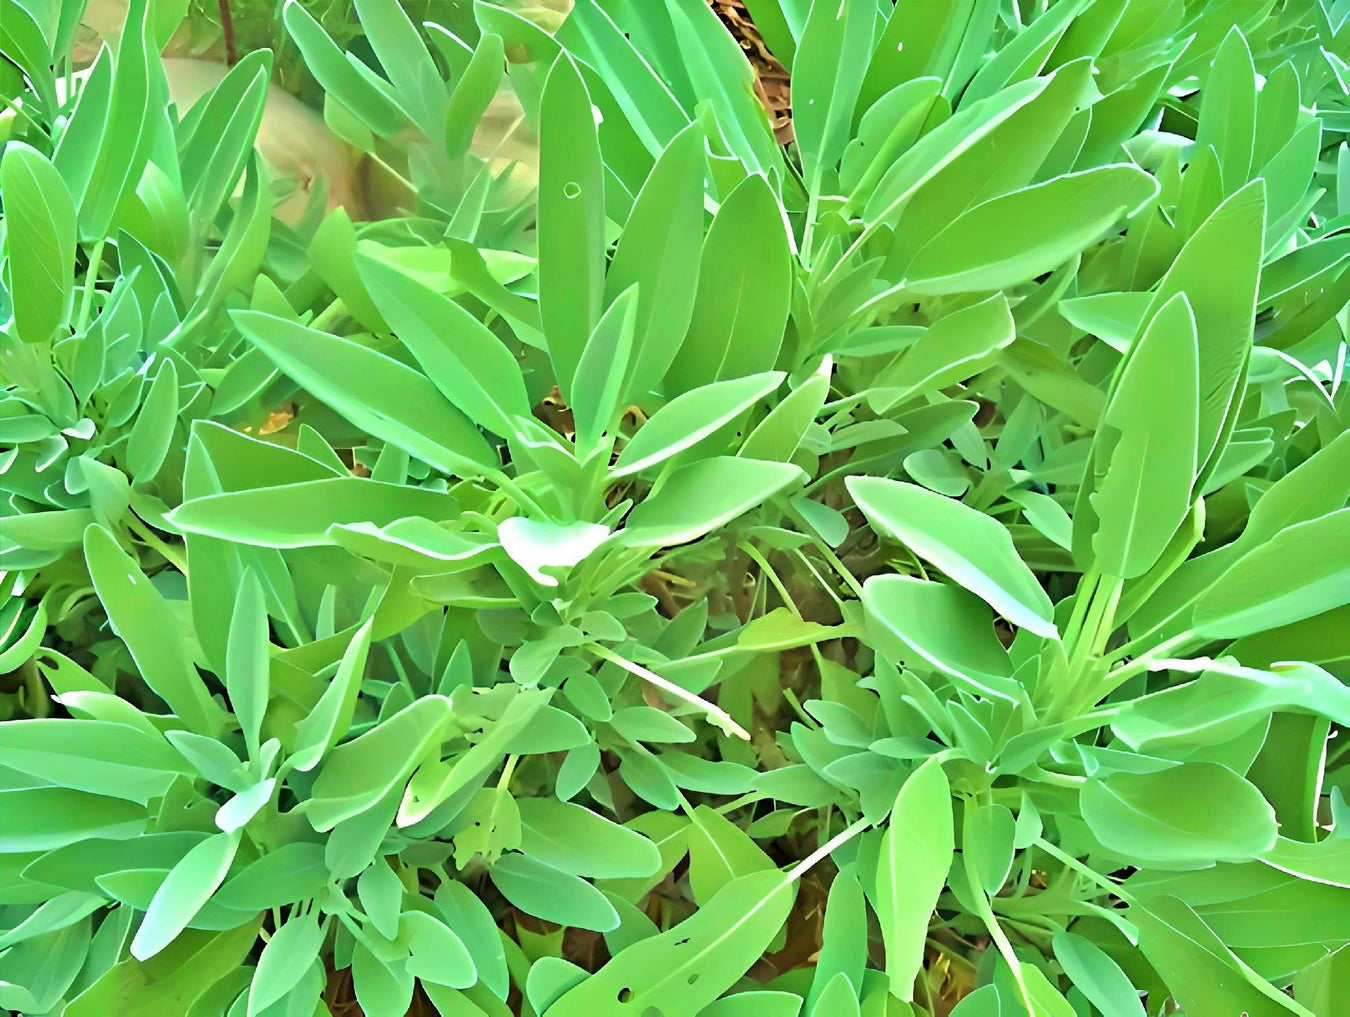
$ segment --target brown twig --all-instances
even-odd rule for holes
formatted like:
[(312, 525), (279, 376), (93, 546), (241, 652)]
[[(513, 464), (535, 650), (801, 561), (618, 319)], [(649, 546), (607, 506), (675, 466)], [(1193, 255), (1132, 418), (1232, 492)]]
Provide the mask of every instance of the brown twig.
[(232, 67), (237, 61), (238, 56), (235, 47), (234, 31), (232, 23), (229, 0), (218, 0), (218, 7), (220, 15), (227, 62)]

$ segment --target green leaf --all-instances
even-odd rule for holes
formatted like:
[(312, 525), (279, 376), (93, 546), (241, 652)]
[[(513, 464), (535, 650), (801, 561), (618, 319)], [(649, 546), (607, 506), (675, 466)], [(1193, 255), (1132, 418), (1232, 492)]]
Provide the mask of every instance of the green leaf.
[(314, 912), (303, 914), (296, 912), (273, 932), (272, 937), (263, 948), (248, 992), (247, 1017), (256, 1017), (298, 985), (318, 957), (323, 944), (324, 931)]
[[(188, 1014), (195, 1003), (220, 981), (239, 969), (257, 941), (261, 918), (255, 918), (234, 929), (218, 933), (188, 930), (181, 934), (157, 956), (144, 963), (133, 958), (114, 963), (72, 1000), (64, 1012), (72, 1017), (103, 1017), (114, 1013), (122, 1017), (153, 1017), (162, 1013)], [(120, 943), (113, 943), (113, 958), (117, 956)]]
[(244, 55), (208, 94), (193, 115), (191, 131), (181, 143), (182, 187), (191, 214), (194, 233), (205, 234), (228, 199), (245, 171), (263, 115), (272, 65), (272, 54), (265, 49)]
[(262, 312), (240, 311), (231, 316), (238, 326), (282, 371), (364, 431), (403, 448), (445, 472), (472, 477), (496, 468), (496, 455), (470, 421), (448, 403), (432, 383), (419, 373), (367, 347)]
[(390, 5), (379, 0), (354, 0), (355, 8), (366, 36), (393, 87), (392, 93), (396, 100), (427, 136), (437, 140), (444, 129), (448, 96), (439, 71), (420, 35), (407, 14), (400, 5)]
[(84, 534), (84, 551), (93, 583), (115, 633), (125, 642), (145, 682), (192, 731), (213, 737), (223, 727), (223, 713), (212, 699), (191, 658), (180, 623), (167, 602), (133, 560), (106, 529), (92, 524)]
[(511, 853), (502, 856), (488, 869), (492, 882), (508, 901), (528, 914), (541, 919), (569, 926), (603, 932), (618, 927), (618, 914), (603, 894), (580, 877), (566, 873), (524, 854)]
[(0, 850), (10, 854), (47, 851), (93, 838), (125, 839), (144, 833), (148, 819), (145, 808), (133, 802), (62, 788), (41, 786), (39, 787), (0, 790), (0, 808), (7, 819), (0, 831)]
[[(1105, 409), (1094, 445), (1090, 501), (1098, 526), (1092, 540), (1096, 566), (1103, 574), (1134, 579), (1152, 568), (1191, 509), (1191, 488), (1195, 477), (1198, 403), (1195, 321), (1185, 295), (1180, 293), (1159, 310), (1127, 355), (1114, 392)], [(1086, 523), (1089, 514), (1079, 511), (1078, 521)]]
[(461, 508), (455, 499), (438, 491), (348, 476), (336, 477), (205, 496), (189, 500), (167, 515), (170, 522), (181, 530), (259, 547), (290, 548), (340, 544), (335, 528), (364, 524), (380, 528), (416, 516), (436, 523), (457, 517)]
[[(592, 104), (581, 75), (571, 58), (564, 53), (553, 63), (542, 94), (538, 212), (540, 303), (549, 354), (559, 383), (570, 385), (587, 340), (601, 317), (606, 246), (604, 176)], [(570, 399), (571, 391), (563, 390), (564, 399)]]
[(1236, 956), (1193, 909), (1175, 896), (1159, 896), (1147, 900), (1131, 910), (1132, 920), (1139, 928), (1139, 948), (1146, 958), (1162, 975), (1177, 1001), (1189, 1012), (1246, 1013), (1251, 1017), (1283, 1017), (1290, 1013), (1312, 1017), (1309, 1011), (1269, 984)]
[[(1305, 663), (1278, 664), (1264, 670), (1203, 658), (1185, 662), (1186, 668), (1203, 672), (1196, 681), (1172, 686), (1125, 703), (1110, 725), (1117, 736), (1134, 750), (1154, 752), (1176, 746), (1221, 743), (1271, 713), (1297, 710), (1325, 715), (1340, 724), (1350, 723), (1350, 690), (1335, 677), (1316, 665)], [(1182, 662), (1174, 662), (1174, 670), (1182, 670)]]
[(659, 1009), (664, 1017), (693, 1017), (735, 983), (764, 951), (787, 918), (795, 896), (793, 883), (777, 872), (752, 873), (731, 882), (693, 914), (664, 933), (645, 939), (623, 950), (595, 974), (563, 995), (549, 1010), (549, 1017), (582, 1017), (616, 1009), (615, 1000), (623, 1004), (624, 1012), (638, 1015), (651, 1006)]
[(1199, 117), (1195, 134), (1195, 144), (1201, 148), (1213, 146), (1218, 155), (1225, 194), (1232, 193), (1247, 182), (1251, 165), (1257, 113), (1257, 81), (1251, 52), (1241, 30), (1235, 25), (1223, 40), (1215, 54), (1212, 67), (1201, 88)]
[(992, 518), (957, 502), (912, 484), (871, 477), (849, 477), (846, 483), (850, 494), (871, 524), (880, 532), (900, 542), (986, 602), (1010, 622), (1045, 638), (1057, 638), (1049, 597), (1020, 558), (1005, 527)]
[(239, 845), (240, 835), (221, 833), (203, 840), (189, 851), (173, 868), (155, 893), (130, 947), (131, 955), (142, 962), (160, 952), (176, 938), (225, 880)]
[(831, 982), (841, 976), (847, 979), (856, 994), (863, 984), (868, 952), (867, 946), (868, 930), (865, 897), (856, 873), (856, 866), (851, 863), (840, 868), (830, 885), (821, 937), (821, 948), (810, 990), (803, 1004), (809, 1013)]
[(1350, 509), (1342, 509), (1286, 528), (1233, 563), (1196, 602), (1193, 623), (1196, 632), (1211, 638), (1234, 638), (1296, 622), (1350, 602)]
[(1129, 979), (1114, 960), (1091, 940), (1070, 932), (1059, 932), (1053, 937), (1052, 944), (1054, 955), (1077, 989), (1106, 1017), (1143, 1017), (1145, 1012), (1137, 992)]
[(500, 35), (488, 32), (481, 36), (466, 67), (456, 83), (450, 96), (445, 115), (445, 134), (446, 152), (453, 159), (468, 153), (475, 131), (495, 96), (505, 68), (503, 41)]
[(875, 646), (890, 659), (909, 660), (916, 655), (924, 665), (949, 677), (957, 686), (975, 694), (1016, 703), (1022, 701), (1022, 691), (1013, 679), (1013, 663), (994, 632), (992, 615), (978, 597), (959, 587), (899, 575), (873, 576), (864, 584), (863, 597)]
[(1082, 817), (1095, 836), (1109, 851), (1135, 865), (1171, 869), (1203, 868), (1217, 861), (1247, 861), (1275, 846), (1277, 831), (1274, 811), (1254, 785), (1227, 767), (1211, 762), (1196, 762), (1148, 773), (1116, 773), (1104, 779), (1089, 778), (1081, 797)]
[(906, 270), (905, 288), (917, 294), (935, 295), (1013, 287), (1059, 266), (1100, 238), (1123, 218), (1131, 217), (1158, 194), (1158, 184), (1151, 176), (1132, 166), (1119, 165), (1069, 174), (991, 199), (961, 214), (917, 252)]
[(150, 799), (164, 794), (177, 775), (191, 772), (179, 754), (151, 727), (149, 731), (123, 723), (92, 719), (46, 718), (38, 719), (12, 719), (0, 725), (0, 756), (6, 767), (62, 787), (147, 804)]
[(609, 475), (615, 479), (641, 472), (693, 446), (735, 419), (777, 388), (784, 379), (783, 373), (773, 371), (705, 385), (682, 394), (654, 414), (625, 446)]
[(80, 239), (99, 241), (108, 236), (119, 207), (134, 190), (141, 177), (150, 147), (151, 118), (156, 114), (156, 78), (162, 79), (149, 57), (159, 49), (153, 35), (148, 0), (130, 0), (114, 64), (109, 104), (105, 112), (97, 107), (91, 107), (88, 114), (99, 122), (101, 133), (88, 184), (78, 204)]
[(603, 434), (612, 428), (620, 408), (633, 349), (639, 303), (639, 288), (635, 284), (616, 298), (601, 318), (582, 352), (571, 388), (577, 448), (583, 451), (597, 447)]
[[(636, 198), (620, 237), (605, 282), (605, 299), (611, 303), (610, 313), (622, 294), (634, 285), (639, 286), (632, 368), (625, 391), (628, 398), (645, 403), (659, 387), (687, 334), (696, 299), (700, 244), (703, 240), (703, 183), (705, 168), (705, 139), (698, 124), (691, 124), (672, 139), (656, 162)], [(574, 392), (573, 403), (581, 405)]]
[(1005, 296), (998, 294), (973, 305), (943, 316), (877, 377), (869, 401), (876, 413), (885, 413), (906, 400), (923, 392), (934, 391), (973, 376), (992, 364), (994, 352), (1011, 344), (1015, 336), (1014, 322)]
[(448, 926), (455, 932), (470, 954), (481, 982), (489, 991), (500, 999), (505, 999), (508, 991), (509, 977), (502, 942), (491, 913), (478, 897), (464, 884), (451, 880), (441, 884), (435, 895), (435, 903), (444, 917)]
[(689, 829), (689, 872), (690, 886), (696, 903), (706, 904), (725, 886), (736, 878), (753, 872), (775, 868), (772, 860), (745, 832), (706, 805), (700, 805), (693, 812)]
[(521, 821), (521, 850), (526, 854), (561, 871), (592, 878), (635, 878), (653, 875), (660, 866), (660, 855), (650, 840), (638, 833), (610, 821), (587, 808), (549, 798), (521, 798), (516, 801)]
[(827, 358), (818, 370), (774, 406), (751, 432), (737, 453), (741, 457), (788, 463), (801, 443), (810, 425), (820, 412), (828, 395), (832, 362)]
[(793, 125), (803, 169), (803, 177), (812, 195), (820, 196), (824, 173), (839, 160), (849, 139), (855, 105), (862, 86), (873, 39), (874, 12), (859, 5), (817, 0), (811, 4), (805, 27), (791, 62), (794, 103)]
[(173, 360), (166, 358), (161, 362), (134, 424), (128, 436), (125, 469), (134, 483), (143, 483), (152, 480), (162, 466), (172, 444), (179, 413), (179, 378)]
[(253, 570), (247, 570), (239, 588), (230, 625), (226, 655), (225, 682), (232, 708), (240, 723), (251, 758), (257, 759), (260, 745), (259, 734), (269, 698), (269, 666), (270, 644), (269, 626), (262, 587)]
[(423, 981), (455, 988), (464, 988), (474, 985), (478, 979), (473, 959), (460, 937), (445, 924), (432, 915), (421, 911), (407, 911), (400, 917), (400, 939), (406, 940), (411, 955), (408, 962), (408, 971)]
[(618, 538), (625, 547), (658, 547), (687, 543), (733, 520), (804, 477), (803, 471), (794, 465), (728, 457), (719, 457), (692, 462), (675, 470), (665, 481), (657, 494), (647, 498), (631, 512)]
[(358, 254), (357, 265), (378, 310), (445, 398), (480, 426), (503, 437), (517, 432), (513, 417), (530, 415), (530, 404), (516, 359), (492, 332), (459, 305), (386, 264)]
[(886, 952), (886, 970), (892, 992), (905, 1001), (913, 999), (913, 985), (921, 967), (929, 923), (953, 861), (954, 833), (950, 785), (939, 760), (929, 759), (910, 775), (898, 794), (882, 841), (876, 876), (874, 903)]
[(49, 160), (31, 146), (15, 140), (6, 146), (0, 164), (0, 189), (4, 195), (5, 226), (5, 251), (8, 258), (8, 286), (16, 336), (26, 343), (50, 341), (58, 330), (71, 321), (75, 259), (75, 208), (65, 182)]
[(296, 724), (296, 738), (290, 765), (301, 771), (311, 770), (338, 739), (344, 735), (350, 726), (370, 646), (373, 620), (367, 620), (354, 634), (344, 651), (335, 674), (310, 712)]
[(1198, 450), (1199, 476), (1206, 477), (1222, 451), (1221, 441), (1228, 418), (1238, 411), (1233, 404), (1252, 344), (1254, 315), (1263, 246), (1265, 203), (1264, 181), (1256, 179), (1231, 195), (1200, 225), (1181, 250), (1156, 289), (1153, 300), (1143, 319), (1148, 322), (1174, 295), (1184, 292), (1195, 318), (1198, 347), (1200, 405)]
[(448, 698), (432, 694), (419, 699), (358, 737), (333, 749), (329, 754), (314, 784), (313, 796), (306, 806), (306, 816), (317, 831), (328, 831), (345, 819), (358, 815), (404, 782), (416, 767), (427, 749), (436, 743), (454, 718), (454, 711)]
[(325, 90), (351, 111), (368, 127), (382, 137), (390, 137), (407, 125), (406, 117), (393, 100), (392, 90), (375, 76), (360, 74), (354, 57), (344, 55), (325, 31), (298, 0), (287, 0), (281, 13), (284, 25), (304, 57), (306, 66)]
[(687, 393), (701, 385), (767, 371), (774, 367), (783, 339), (790, 303), (792, 262), (783, 212), (769, 184), (760, 176), (749, 176), (723, 201), (704, 241), (699, 267), (698, 288), (688, 332), (666, 377), (666, 394)]

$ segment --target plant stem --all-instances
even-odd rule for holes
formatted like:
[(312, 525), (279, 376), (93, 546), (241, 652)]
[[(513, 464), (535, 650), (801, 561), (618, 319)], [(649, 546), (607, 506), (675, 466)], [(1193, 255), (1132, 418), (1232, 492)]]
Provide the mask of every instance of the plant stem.
[(1120, 886), (1056, 846), (1042, 838), (1037, 838), (1035, 845), (1059, 861), (1067, 867), (1089, 879), (1093, 883), (1130, 904), (1134, 903), (1132, 896)]
[(786, 607), (800, 620), (801, 616), (787, 588), (765, 558), (748, 542), (743, 542), (738, 545), (761, 569), (763, 573), (779, 594)]
[(820, 861), (829, 856), (832, 852), (871, 825), (865, 818), (860, 818), (838, 834), (819, 847), (796, 865), (786, 875), (789, 880), (795, 880), (799, 878)]
[(623, 669), (704, 712), (719, 727), (726, 732), (747, 741), (751, 739), (750, 734), (721, 708), (644, 667), (596, 643), (590, 643), (585, 647), (596, 656), (615, 664)]
[(1099, 699), (1109, 694), (1125, 681), (1149, 668), (1150, 664), (1165, 657), (1172, 651), (1196, 639), (1198, 634), (1189, 629), (1159, 644), (1146, 653), (1123, 665), (1109, 672), (1103, 677), (1100, 690), (1095, 699)]
[(101, 237), (95, 244), (89, 259), (79, 313), (77, 318), (76, 333), (83, 332), (87, 327), (92, 308), (93, 298), (106, 240)]
[(1063, 642), (1071, 649), (1075, 645), (1094, 592), (1101, 575), (1093, 568), (1083, 575), (1076, 590), (1074, 602), (1070, 617), (1063, 634)]
[(503, 471), (494, 471), (487, 477), (499, 486), (518, 506), (534, 518), (541, 521), (547, 521), (551, 518), (534, 499), (523, 491), (518, 484)]

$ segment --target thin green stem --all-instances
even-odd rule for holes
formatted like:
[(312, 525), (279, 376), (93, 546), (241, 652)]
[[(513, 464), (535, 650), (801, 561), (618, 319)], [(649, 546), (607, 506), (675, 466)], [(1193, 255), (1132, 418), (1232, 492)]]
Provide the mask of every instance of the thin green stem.
[(1063, 634), (1063, 641), (1067, 647), (1072, 648), (1076, 643), (1086, 613), (1092, 600), (1100, 575), (1095, 569), (1091, 569), (1082, 576), (1075, 592), (1074, 604)]
[(1036, 846), (1088, 880), (1129, 904), (1135, 903), (1132, 896), (1120, 886), (1043, 838), (1038, 838), (1035, 842)]
[(128, 528), (142, 541), (153, 548), (179, 571), (186, 575), (188, 571), (186, 559), (157, 536), (133, 514), (127, 514)]
[(520, 757), (516, 754), (510, 754), (507, 758), (501, 774), (497, 783), (497, 790), (503, 790), (508, 787), (517, 763)]
[(93, 304), (93, 298), (104, 249), (106, 242), (106, 238), (100, 238), (95, 244), (89, 258), (79, 313), (77, 318), (76, 333), (83, 332), (88, 325)]
[(768, 561), (748, 542), (741, 542), (739, 546), (761, 569), (763, 573), (778, 593), (784, 604), (799, 620), (801, 616), (790, 593)]
[(750, 734), (723, 709), (646, 668), (596, 643), (588, 643), (585, 647), (596, 656), (610, 662), (675, 697), (701, 710), (719, 727), (726, 732), (747, 741), (751, 738)]
[(872, 824), (867, 820), (860, 818), (815, 850), (786, 873), (788, 880), (797, 880), (813, 867), (848, 841)]
[(510, 477), (504, 471), (494, 470), (488, 476), (517, 506), (536, 519), (542, 521), (547, 521), (551, 518), (548, 513)]
[(309, 327), (319, 331), (327, 331), (329, 327), (345, 313), (347, 309), (345, 303), (340, 299), (335, 299), (312, 319)]
[(815, 548), (853, 592), (858, 599), (862, 599), (863, 593), (862, 585), (828, 545), (815, 532), (803, 515), (789, 503), (785, 501), (781, 505), (786, 511), (801, 526), (803, 534), (809, 538)]
[(1169, 653), (1201, 638), (1195, 631), (1189, 629), (1159, 644), (1146, 653), (1125, 664), (1110, 671), (1103, 677), (1098, 694), (1094, 697), (1094, 701), (1099, 700), (1109, 694), (1130, 678), (1148, 669), (1154, 663), (1167, 657)]

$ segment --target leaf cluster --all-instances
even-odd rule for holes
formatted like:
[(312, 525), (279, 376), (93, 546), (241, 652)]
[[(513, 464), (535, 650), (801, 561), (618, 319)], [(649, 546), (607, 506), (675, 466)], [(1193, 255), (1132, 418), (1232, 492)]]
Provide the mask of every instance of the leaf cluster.
[[(792, 74), (793, 140), (778, 143), (742, 50), (704, 0), (576, 0), (564, 20), (545, 4), (259, 3), (240, 32), (275, 35), (318, 87), (328, 128), (385, 173), (394, 213), (367, 223), (315, 190), (297, 222), (273, 216), (285, 195), (254, 146), (275, 69), (270, 49), (252, 49), (189, 109), (171, 105), (160, 50), (179, 29), (210, 33), (210, 4), (130, 0), (122, 34), (69, 90), (80, 0), (0, 0), (0, 494), (0, 1006), (23, 1015), (241, 1017), (429, 1013), (455, 1017), (1140, 1017), (1160, 1014), (1340, 1017), (1350, 996), (1350, 755), (1350, 387), (1345, 384), (1350, 276), (1350, 6), (1342, 0), (744, 0), (767, 46)], [(537, 171), (473, 144), (481, 119), (505, 95), (538, 145)]]

